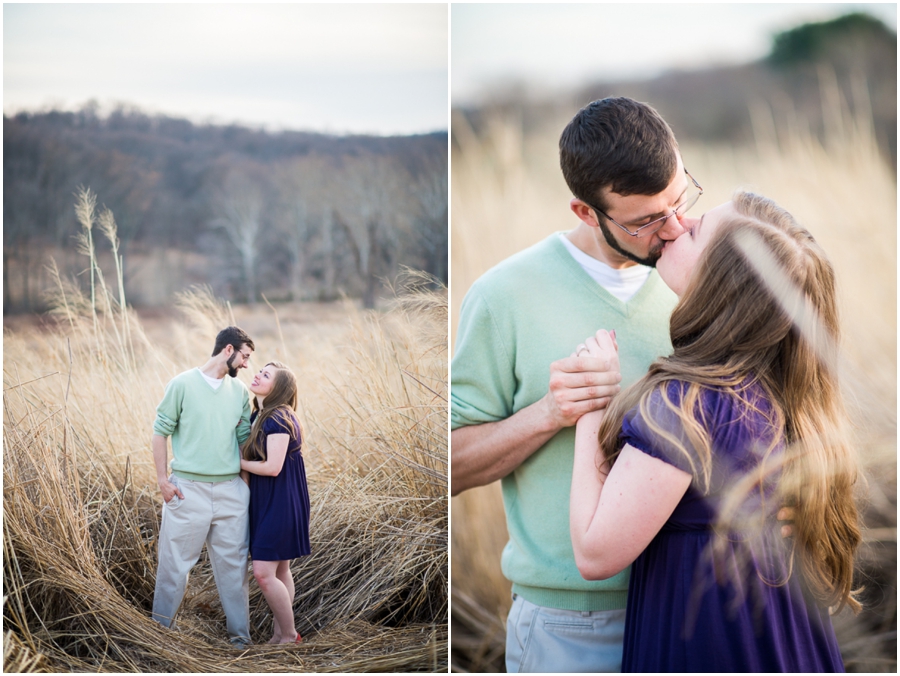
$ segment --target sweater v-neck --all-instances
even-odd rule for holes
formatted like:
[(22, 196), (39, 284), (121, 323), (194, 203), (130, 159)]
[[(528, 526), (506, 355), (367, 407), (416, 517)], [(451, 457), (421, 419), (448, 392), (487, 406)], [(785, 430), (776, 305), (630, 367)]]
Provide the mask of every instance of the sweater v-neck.
[(652, 294), (657, 285), (661, 283), (657, 271), (653, 269), (640, 289), (627, 301), (623, 301), (614, 296), (604, 287), (590, 276), (575, 259), (560, 240), (557, 232), (550, 236), (549, 243), (560, 262), (574, 279), (582, 286), (601, 299), (623, 316), (629, 316), (644, 303), (645, 298)]
[(224, 389), (226, 385), (225, 380), (228, 377), (227, 374), (223, 377), (222, 382), (218, 388), (213, 388), (211, 384), (207, 381), (205, 375), (200, 368), (201, 367), (196, 367), (197, 374), (201, 379), (206, 387), (208, 387), (214, 394), (218, 394), (220, 392)]

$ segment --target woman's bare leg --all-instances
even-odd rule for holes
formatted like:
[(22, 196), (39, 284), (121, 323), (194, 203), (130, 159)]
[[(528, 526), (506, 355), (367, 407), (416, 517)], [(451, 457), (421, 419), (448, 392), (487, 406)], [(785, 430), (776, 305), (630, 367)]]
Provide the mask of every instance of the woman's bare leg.
[[(276, 576), (285, 586), (292, 605), (295, 597), (295, 590), (294, 583), (290, 569), (290, 560), (279, 561), (276, 571)], [(282, 634), (277, 619), (273, 615), (274, 635), (267, 643), (280, 643)]]
[(297, 633), (294, 628), (294, 622), (292, 600), (285, 585), (276, 575), (279, 564), (284, 563), (277, 561), (254, 561), (253, 568), (253, 573), (268, 604), (273, 613), (274, 618), (275, 634), (271, 643), (293, 643), (297, 637)]
[(277, 618), (273, 616), (273, 637), (268, 640), (267, 643), (272, 644), (279, 643), (281, 638), (281, 632), (279, 624)]
[(291, 560), (286, 560), (284, 561), (279, 561), (276, 573), (276, 577), (285, 585), (292, 605), (295, 598), (295, 589), (294, 582), (290, 568)]

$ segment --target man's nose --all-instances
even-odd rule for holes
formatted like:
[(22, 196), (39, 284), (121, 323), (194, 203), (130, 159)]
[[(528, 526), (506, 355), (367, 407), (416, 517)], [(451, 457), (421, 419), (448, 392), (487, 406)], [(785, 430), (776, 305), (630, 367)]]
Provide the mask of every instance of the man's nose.
[(663, 239), (670, 240), (676, 239), (690, 228), (690, 224), (686, 224), (687, 218), (679, 219), (673, 212), (665, 221), (662, 227), (658, 232), (659, 236)]

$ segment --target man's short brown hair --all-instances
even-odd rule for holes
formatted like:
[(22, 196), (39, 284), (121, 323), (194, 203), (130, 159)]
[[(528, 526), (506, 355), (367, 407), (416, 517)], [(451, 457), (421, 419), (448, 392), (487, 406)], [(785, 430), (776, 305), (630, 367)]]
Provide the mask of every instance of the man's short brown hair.
[(250, 349), (255, 351), (255, 347), (253, 341), (245, 331), (236, 326), (229, 326), (219, 332), (217, 335), (212, 356), (219, 354), (226, 345), (232, 345), (235, 351), (239, 351), (243, 345), (247, 345)]
[(561, 168), (565, 179), (574, 196), (605, 211), (607, 207), (600, 192), (605, 188), (622, 195), (655, 195), (663, 191), (673, 179), (677, 164), (677, 142), (671, 129), (662, 117), (650, 106), (625, 97), (612, 97), (592, 102), (580, 110), (562, 132), (559, 143)]

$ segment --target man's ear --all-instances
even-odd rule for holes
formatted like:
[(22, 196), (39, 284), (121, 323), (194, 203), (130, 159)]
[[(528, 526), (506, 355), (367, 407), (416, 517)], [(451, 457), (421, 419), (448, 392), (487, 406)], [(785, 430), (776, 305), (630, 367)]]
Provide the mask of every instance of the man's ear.
[(225, 355), (226, 359), (231, 357), (234, 352), (234, 346), (230, 344), (226, 344), (223, 349), (222, 351)]
[(578, 198), (573, 198), (570, 202), (570, 208), (575, 215), (583, 222), (590, 227), (600, 227), (594, 209)]

